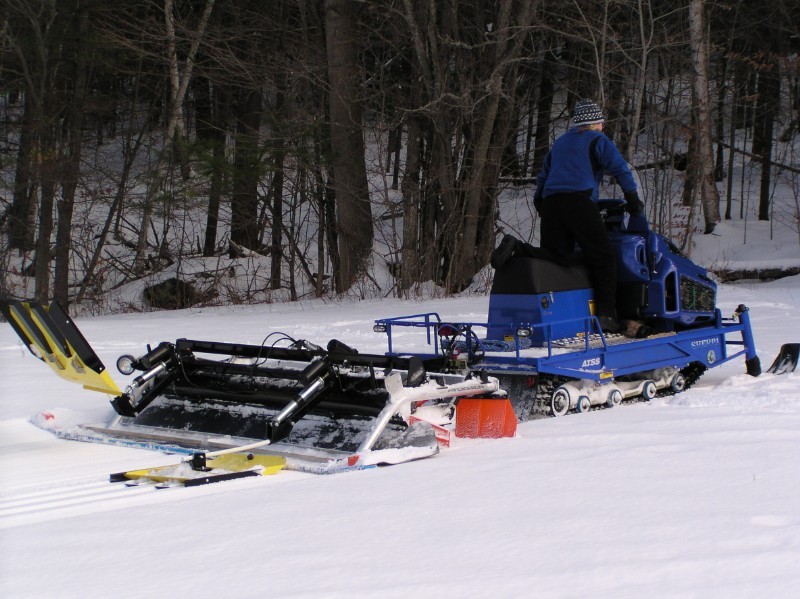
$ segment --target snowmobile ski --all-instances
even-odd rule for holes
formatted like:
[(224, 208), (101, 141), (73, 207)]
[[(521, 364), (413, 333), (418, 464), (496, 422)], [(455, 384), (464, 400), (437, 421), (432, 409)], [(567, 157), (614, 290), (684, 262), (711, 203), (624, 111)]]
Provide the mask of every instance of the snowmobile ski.
[(800, 356), (800, 343), (787, 343), (782, 345), (781, 349), (772, 364), (766, 372), (774, 374), (784, 374), (792, 372), (796, 370)]

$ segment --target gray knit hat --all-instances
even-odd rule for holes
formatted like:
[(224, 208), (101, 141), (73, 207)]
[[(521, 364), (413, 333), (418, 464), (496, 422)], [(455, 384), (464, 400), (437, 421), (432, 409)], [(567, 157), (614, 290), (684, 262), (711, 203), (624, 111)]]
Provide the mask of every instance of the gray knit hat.
[(604, 122), (604, 116), (599, 106), (590, 100), (581, 100), (575, 104), (573, 115), (573, 122), (575, 126), (588, 125), (602, 123)]

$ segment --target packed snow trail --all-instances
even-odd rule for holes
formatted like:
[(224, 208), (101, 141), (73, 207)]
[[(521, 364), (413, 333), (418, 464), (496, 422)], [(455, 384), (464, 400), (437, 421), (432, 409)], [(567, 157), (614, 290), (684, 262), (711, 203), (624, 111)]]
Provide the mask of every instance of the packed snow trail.
[[(652, 402), (524, 423), (517, 438), (468, 442), (427, 460), (322, 478), (293, 472), (194, 488), (136, 493), (129, 499), (91, 502), (48, 512), (48, 520), (24, 522), (22, 514), (8, 515), (10, 525), (0, 529), (0, 597), (105, 597), (111, 588), (120, 598), (158, 595), (328, 597), (333, 598), (435, 596), (484, 597), (694, 597), (736, 599), (795, 596), (800, 579), (800, 374), (747, 376), (742, 365), (732, 363), (709, 371), (687, 392)], [(25, 501), (27, 494), (104, 481), (110, 472), (174, 461), (175, 457), (138, 450), (60, 441), (34, 427), (27, 419), (48, 408), (84, 411), (86, 423), (108, 411), (106, 399), (56, 379), (18, 343), (9, 327), (0, 326), (0, 491), (3, 501)], [(82, 319), (78, 325), (107, 364), (161, 339), (209, 338), (258, 343), (269, 330), (300, 331), (298, 336), (316, 341), (336, 337), (364, 351), (382, 352), (382, 338), (371, 331), (372, 319), (419, 310), (414, 302), (382, 302), (244, 307)], [(800, 325), (800, 277), (768, 284), (721, 286), (720, 306), (732, 310), (741, 302), (750, 306), (759, 353), (766, 366), (783, 343), (796, 341)], [(478, 321), (485, 312), (486, 297), (431, 301), (427, 307), (461, 320)], [(120, 583), (134, 561), (136, 579)]]

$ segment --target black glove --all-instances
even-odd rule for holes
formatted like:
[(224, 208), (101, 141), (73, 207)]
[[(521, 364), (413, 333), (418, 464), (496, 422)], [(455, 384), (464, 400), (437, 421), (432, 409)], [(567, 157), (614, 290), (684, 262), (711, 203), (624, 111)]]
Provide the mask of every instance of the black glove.
[(637, 192), (626, 192), (624, 196), (626, 203), (625, 209), (629, 212), (630, 215), (635, 216), (642, 214), (644, 207), (644, 203), (640, 199)]
[(538, 215), (541, 216), (541, 210), (544, 200), (544, 198), (537, 192), (534, 196), (533, 201), (534, 207)]

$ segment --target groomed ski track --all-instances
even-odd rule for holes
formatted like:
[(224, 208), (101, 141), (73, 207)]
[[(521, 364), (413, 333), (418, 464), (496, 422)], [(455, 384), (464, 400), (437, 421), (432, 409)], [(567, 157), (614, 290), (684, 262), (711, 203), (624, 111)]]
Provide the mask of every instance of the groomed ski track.
[[(151, 484), (128, 486), (124, 483), (109, 483), (109, 474), (123, 470), (172, 464), (181, 460), (184, 456), (58, 439), (46, 432), (34, 430), (21, 437), (19, 431), (28, 427), (28, 423), (18, 420), (0, 422), (0, 453), (3, 457), (0, 491), (0, 530), (15, 527), (115, 510), (131, 509), (137, 506), (188, 500), (194, 497), (233, 492), (248, 488), (284, 484), (313, 477), (313, 474), (285, 471), (273, 476), (247, 478), (193, 488), (180, 487), (160, 489)], [(49, 465), (42, 469), (43, 461)]]

